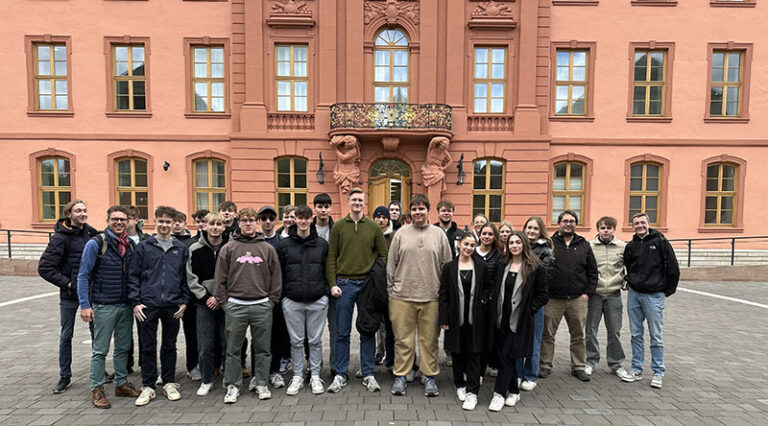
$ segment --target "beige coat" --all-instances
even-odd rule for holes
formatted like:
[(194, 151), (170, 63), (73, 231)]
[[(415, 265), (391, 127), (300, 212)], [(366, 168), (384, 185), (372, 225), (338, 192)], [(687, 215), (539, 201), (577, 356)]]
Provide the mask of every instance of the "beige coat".
[(623, 285), (625, 272), (623, 254), (626, 243), (615, 237), (607, 244), (603, 243), (597, 235), (594, 240), (590, 241), (590, 245), (594, 254), (598, 270), (598, 282), (596, 290), (596, 294), (605, 295), (611, 294), (620, 289)]

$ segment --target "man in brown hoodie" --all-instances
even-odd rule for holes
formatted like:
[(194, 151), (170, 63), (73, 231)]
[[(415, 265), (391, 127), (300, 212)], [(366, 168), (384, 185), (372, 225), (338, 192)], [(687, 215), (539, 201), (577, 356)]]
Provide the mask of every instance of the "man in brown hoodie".
[(271, 394), (267, 387), (271, 354), (272, 308), (280, 299), (282, 284), (282, 274), (278, 256), (274, 248), (264, 240), (263, 234), (257, 232), (257, 212), (251, 208), (244, 208), (238, 214), (239, 232), (235, 231), (230, 242), (221, 248), (216, 266), (214, 296), (225, 313), (226, 335), (227, 346), (224, 383), (227, 388), (224, 403), (236, 403), (242, 383), (242, 371), (240, 367), (241, 349), (246, 330), (250, 324), (255, 367), (252, 382), (259, 399), (270, 399)]

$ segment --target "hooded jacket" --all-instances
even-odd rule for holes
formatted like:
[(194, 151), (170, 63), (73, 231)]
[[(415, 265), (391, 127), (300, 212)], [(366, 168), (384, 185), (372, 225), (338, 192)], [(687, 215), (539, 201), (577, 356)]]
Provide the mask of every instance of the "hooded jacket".
[(307, 303), (316, 301), (325, 295), (329, 295), (329, 288), (325, 274), (325, 264), (328, 251), (328, 246), (325, 240), (318, 235), (314, 224), (310, 224), (309, 235), (305, 238), (298, 236), (298, 226), (293, 225), (288, 228), (288, 237), (279, 241), (278, 251), (283, 279), (283, 296), (296, 302)]
[(554, 261), (554, 256), (552, 251), (548, 244), (547, 240), (543, 238), (540, 238), (531, 244), (531, 248), (533, 252), (542, 262), (541, 266), (545, 269), (545, 281), (548, 289), (552, 278), (552, 265)]
[(433, 224), (444, 232), (449, 241), (450, 246), (453, 258), (457, 257), (458, 253), (458, 247), (463, 231), (459, 229), (457, 223), (454, 221), (452, 221), (450, 227), (446, 230), (441, 227), (439, 221)]
[(574, 234), (570, 244), (566, 245), (564, 238), (556, 231), (552, 237), (554, 248), (553, 253), (555, 259), (553, 263), (549, 293), (549, 298), (574, 298), (586, 293), (589, 297), (594, 294), (597, 285), (598, 277), (597, 267), (594, 255), (588, 242), (578, 234)]
[(86, 224), (81, 228), (73, 227), (69, 218), (62, 218), (55, 223), (54, 232), (47, 246), (38, 263), (38, 273), (44, 279), (60, 288), (60, 299), (77, 300), (77, 277), (82, 254), (85, 245), (89, 239), (99, 233), (96, 229)]
[(230, 296), (242, 300), (253, 301), (268, 297), (273, 305), (279, 303), (282, 287), (282, 273), (277, 253), (273, 247), (264, 240), (263, 234), (259, 232), (252, 238), (247, 237), (236, 231), (230, 240), (220, 251), (216, 265), (215, 278), (214, 296), (220, 305), (224, 305), (228, 300)]
[(137, 245), (131, 261), (128, 285), (128, 301), (134, 305), (142, 304), (151, 307), (165, 307), (189, 304), (190, 295), (187, 280), (186, 267), (189, 255), (188, 250), (182, 242), (175, 238), (171, 239), (172, 246), (167, 250), (162, 249), (156, 236), (152, 236)]
[(211, 245), (207, 231), (200, 231), (198, 240), (190, 246), (190, 250), (189, 259), (186, 266), (187, 281), (191, 294), (198, 303), (204, 304), (214, 293), (214, 283), (215, 269), (218, 256), (221, 249), (228, 240), (228, 235), (222, 233), (222, 243), (217, 250)]
[(630, 288), (641, 293), (651, 293), (662, 292), (668, 297), (676, 292), (680, 274), (677, 258), (671, 245), (664, 235), (654, 229), (649, 228), (648, 233), (644, 239), (634, 235), (632, 240), (626, 246), (624, 252), (624, 262), (627, 272), (625, 279)]
[(596, 289), (596, 294), (603, 295), (609, 295), (614, 293), (622, 288), (624, 281), (624, 262), (623, 257), (626, 244), (614, 236), (608, 243), (604, 243), (598, 235), (590, 243), (596, 262), (598, 270), (598, 283)]

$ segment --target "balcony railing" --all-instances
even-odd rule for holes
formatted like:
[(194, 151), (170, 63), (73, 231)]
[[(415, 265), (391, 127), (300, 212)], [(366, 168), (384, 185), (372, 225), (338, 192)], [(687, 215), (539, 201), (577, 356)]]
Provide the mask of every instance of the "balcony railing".
[(331, 105), (330, 112), (330, 129), (382, 129), (431, 130), (451, 131), (452, 122), (452, 110), (450, 106), (445, 104), (410, 104), (388, 103), (342, 103)]

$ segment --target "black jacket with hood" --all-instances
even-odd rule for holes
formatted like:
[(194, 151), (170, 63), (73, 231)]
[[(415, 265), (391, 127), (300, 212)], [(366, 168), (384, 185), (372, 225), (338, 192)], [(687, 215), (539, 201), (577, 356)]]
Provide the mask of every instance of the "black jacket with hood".
[(213, 296), (214, 288), (215, 268), (219, 252), (227, 241), (229, 236), (225, 233), (222, 234), (222, 242), (218, 249), (215, 249), (209, 240), (207, 231), (201, 231), (198, 233), (199, 239), (189, 247), (189, 259), (186, 266), (187, 276), (187, 282), (193, 299), (201, 304), (205, 304), (208, 298)]
[(444, 230), (445, 234), (449, 241), (453, 259), (456, 258), (458, 254), (458, 247), (461, 237), (463, 230), (459, 229), (455, 221), (451, 221), (451, 225), (446, 231), (442, 228), (439, 221), (433, 224), (438, 227), (442, 230)]
[(554, 248), (553, 252), (554, 258), (551, 271), (551, 280), (549, 284), (549, 298), (574, 298), (586, 293), (589, 297), (595, 293), (598, 279), (598, 273), (596, 261), (589, 242), (578, 234), (574, 234), (570, 244), (566, 245), (564, 238), (556, 231), (552, 237)]
[(47, 246), (38, 263), (38, 273), (44, 279), (60, 288), (60, 299), (78, 300), (77, 289), (77, 276), (84, 246), (90, 239), (100, 232), (86, 223), (82, 228), (72, 227), (70, 218), (62, 218), (55, 223), (54, 232)]
[(675, 293), (678, 284), (680, 273), (678, 262), (673, 249), (663, 234), (654, 229), (649, 228), (647, 237), (641, 238), (634, 234), (632, 241), (626, 244), (624, 255), (624, 262), (627, 272), (625, 280), (632, 290), (642, 293), (651, 293), (662, 292), (668, 297)]
[(309, 235), (305, 238), (299, 237), (296, 224), (288, 228), (289, 237), (279, 240), (278, 251), (283, 277), (283, 291), (282, 296), (297, 302), (308, 303), (316, 301), (325, 295), (329, 295), (329, 288), (325, 272), (325, 267), (328, 250), (328, 244), (324, 239), (318, 236), (315, 225), (311, 223)]

